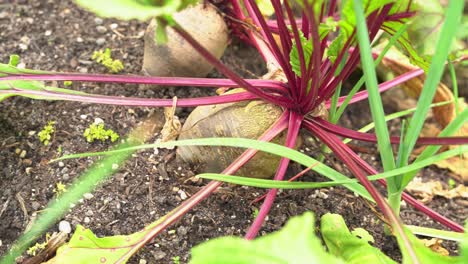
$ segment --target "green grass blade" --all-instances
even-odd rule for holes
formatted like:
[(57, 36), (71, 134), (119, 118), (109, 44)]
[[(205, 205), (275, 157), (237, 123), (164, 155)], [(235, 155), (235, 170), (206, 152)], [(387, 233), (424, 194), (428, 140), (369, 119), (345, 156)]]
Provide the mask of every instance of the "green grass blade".
[[(412, 113), (417, 109), (415, 108), (405, 110), (401, 111), (390, 114), (385, 117), (385, 121), (387, 122), (394, 119), (411, 114)], [(360, 132), (367, 132), (374, 128), (376, 123), (372, 122), (357, 130)], [(436, 107), (446, 105), (452, 103), (452, 101), (444, 101), (446, 102), (442, 102), (431, 104), (431, 107)], [(351, 139), (346, 139), (342, 142), (346, 144), (353, 140)]]
[[(407, 164), (410, 155), (423, 126), (429, 107), (432, 101), (441, 78), (450, 49), (451, 44), (453, 41), (457, 31), (463, 11), (464, 0), (454, 0), (449, 2), (447, 10), (445, 14), (445, 21), (442, 27), (439, 39), (436, 45), (436, 51), (434, 55), (421, 93), (418, 102), (416, 111), (409, 123), (407, 133), (402, 145), (400, 145), (399, 151), (402, 157), (399, 166), (403, 166)], [(398, 186), (398, 190), (404, 188), (404, 186)]]
[(375, 65), (371, 53), (371, 49), (363, 6), (361, 1), (353, 1), (353, 6), (356, 17), (357, 35), (361, 57), (361, 61), (366, 81), (366, 86), (369, 96), (369, 100), (372, 117), (376, 125), (375, 128), (379, 150), (385, 172), (395, 168), (395, 164), (392, 147), (390, 143), (389, 133), (385, 121), (385, 115), (379, 90), (378, 89), (378, 84), (375, 69)]
[(459, 242), (463, 240), (465, 234), (463, 233), (456, 232), (450, 231), (440, 230), (432, 228), (422, 227), (410, 225), (406, 225), (405, 227), (409, 229), (413, 234), (437, 238), (454, 241), (458, 241)]
[[(74, 158), (80, 158), (94, 156), (114, 155), (121, 152), (141, 150), (151, 148), (163, 148), (181, 146), (219, 146), (234, 147), (251, 148), (270, 153), (287, 158), (313, 170), (326, 177), (334, 181), (347, 182), (349, 178), (333, 169), (298, 151), (273, 143), (241, 138), (203, 138), (201, 139), (193, 139), (151, 144), (146, 144), (122, 149), (100, 152), (94, 152), (66, 155), (53, 161), (57, 161)], [(432, 164), (437, 161), (442, 160), (457, 155), (461, 152), (468, 152), (468, 146), (463, 146), (450, 150), (437, 155), (431, 156), (407, 166), (380, 174), (368, 177), (370, 179), (375, 180), (405, 173), (419, 169)], [(344, 186), (370, 200), (367, 191), (355, 181), (354, 181)]]
[[(201, 178), (221, 181), (229, 183), (254, 187), (263, 188), (288, 189), (308, 189), (328, 187), (347, 184), (358, 183), (357, 179), (344, 180), (340, 181), (316, 182), (297, 182), (279, 181), (264, 179), (260, 179), (238, 176), (213, 173), (204, 173), (202, 174), (196, 175)], [(414, 170), (423, 168), (442, 160), (458, 155), (461, 152), (468, 152), (468, 146), (462, 146), (427, 158), (407, 166), (382, 173), (374, 175), (368, 177), (369, 180), (374, 181), (380, 179), (388, 179)], [(304, 163), (300, 163), (301, 165), (306, 166), (314, 167), (314, 164)]]
[[(334, 181), (340, 181), (349, 180), (348, 177), (306, 155), (297, 151), (284, 146), (268, 142), (264, 142), (250, 139), (238, 138), (203, 138), (201, 139), (196, 139), (175, 141), (160, 143), (140, 145), (123, 149), (100, 152), (93, 152), (67, 155), (53, 160), (50, 162), (74, 158), (79, 158), (96, 156), (113, 155), (125, 151), (133, 151), (151, 148), (160, 148), (182, 146), (223, 146), (232, 147), (251, 148), (281, 156), (297, 162), (301, 164), (308, 164), (307, 167), (314, 165), (312, 169)], [(371, 196), (368, 193), (363, 186), (357, 183), (352, 183), (350, 184), (346, 184), (345, 187), (367, 199), (372, 200)]]
[(128, 158), (129, 158), (132, 152), (124, 149), (132, 145), (125, 143), (118, 146), (117, 149), (120, 150), (116, 155), (112, 155), (99, 162), (90, 169), (82, 176), (70, 188), (57, 199), (53, 199), (43, 214), (41, 213), (31, 229), (22, 235), (13, 246), (7, 255), (6, 255), (1, 259), (0, 263), (14, 263), (14, 259), (20, 255), (54, 223), (64, 215), (69, 209), (71, 204), (76, 202), (86, 193), (91, 191), (96, 187), (96, 183), (98, 183), (110, 176), (115, 170), (115, 164), (119, 165)]
[[(465, 108), (463, 112), (458, 115), (448, 126), (439, 133), (439, 137), (445, 137), (453, 135), (457, 131), (461, 128), (468, 118), (468, 108)], [(419, 162), (417, 161), (423, 160), (435, 154), (443, 146), (427, 146), (424, 150), (416, 159), (414, 162)], [(402, 176), (401, 187), (399, 191), (402, 191), (406, 186), (417, 174), (418, 170), (417, 170), (406, 173)]]
[(449, 59), (448, 61), (448, 65), (450, 76), (452, 81), (453, 95), (455, 99), (455, 112), (457, 116), (459, 113), (459, 104), (458, 99), (459, 95), (458, 88), (458, 83), (456, 75), (455, 69), (452, 62)]

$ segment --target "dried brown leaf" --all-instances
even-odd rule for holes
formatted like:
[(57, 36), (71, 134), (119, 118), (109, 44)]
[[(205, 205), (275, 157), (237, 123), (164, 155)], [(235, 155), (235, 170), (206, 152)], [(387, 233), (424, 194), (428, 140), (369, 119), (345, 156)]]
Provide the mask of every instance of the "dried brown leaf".
[(448, 250), (443, 247), (442, 244), (442, 240), (437, 238), (433, 238), (431, 239), (421, 239), (425, 246), (429, 248), (433, 251), (440, 254), (441, 255), (445, 256), (449, 256), (449, 254)]
[(430, 202), (434, 196), (439, 196), (444, 197), (448, 199), (459, 198), (459, 197), (464, 198), (468, 198), (468, 188), (465, 186), (460, 184), (454, 188), (450, 189), (446, 189), (439, 181), (434, 181), (422, 182), (421, 178), (416, 178), (410, 182), (406, 188), (406, 190), (412, 194), (417, 197), (424, 203)]

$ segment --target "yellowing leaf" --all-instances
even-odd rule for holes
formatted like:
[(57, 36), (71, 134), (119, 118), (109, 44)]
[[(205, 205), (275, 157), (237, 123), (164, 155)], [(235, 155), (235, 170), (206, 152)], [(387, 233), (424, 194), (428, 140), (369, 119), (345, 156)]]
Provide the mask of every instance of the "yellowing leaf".
[(442, 240), (437, 238), (433, 238), (429, 240), (427, 239), (421, 239), (425, 246), (429, 248), (433, 251), (440, 254), (441, 255), (445, 256), (449, 256), (449, 254), (448, 250), (444, 248), (441, 244), (442, 244)]

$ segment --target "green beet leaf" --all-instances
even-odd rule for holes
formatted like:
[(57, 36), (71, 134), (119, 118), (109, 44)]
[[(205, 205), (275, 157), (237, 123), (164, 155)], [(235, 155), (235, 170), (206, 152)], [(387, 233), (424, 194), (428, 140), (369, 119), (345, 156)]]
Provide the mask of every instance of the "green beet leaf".
[(326, 244), (330, 253), (342, 259), (347, 263), (351, 264), (358, 263), (371, 263), (375, 264), (379, 263), (386, 264), (391, 264), (396, 263), (384, 254), (378, 249), (371, 246), (366, 239), (359, 238), (350, 232), (344, 221), (343, 217), (337, 214), (326, 213), (321, 219), (321, 231), (322, 237)]
[[(75, 0), (76, 3), (82, 7), (91, 11), (99, 16), (104, 17), (119, 18), (117, 19), (127, 20), (136, 19), (141, 21), (145, 21), (157, 16), (170, 15), (190, 5), (198, 2), (198, 0), (166, 0), (162, 1), (146, 0), (115, 0), (111, 1), (107, 0)], [(162, 2), (158, 6), (157, 2)]]
[(314, 234), (314, 217), (311, 212), (307, 212), (300, 216), (291, 218), (282, 230), (251, 241), (236, 237), (224, 237), (208, 241), (197, 246), (192, 249), (192, 257), (191, 264), (213, 264), (217, 263), (221, 264), (248, 264), (252, 263), (261, 264), (273, 264), (286, 263), (291, 264), (314, 263), (324, 263), (331, 264), (344, 262), (326, 252), (323, 247), (320, 241)]

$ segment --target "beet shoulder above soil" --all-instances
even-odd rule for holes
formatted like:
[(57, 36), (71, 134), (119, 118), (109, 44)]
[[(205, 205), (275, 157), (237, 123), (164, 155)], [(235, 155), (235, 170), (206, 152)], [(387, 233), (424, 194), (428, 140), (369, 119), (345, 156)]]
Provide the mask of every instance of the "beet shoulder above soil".
[[(63, 154), (104, 150), (112, 146), (107, 143), (87, 143), (82, 133), (97, 118), (103, 119), (106, 126), (123, 136), (152, 110), (147, 108), (131, 108), (64, 102), (37, 101), (21, 98), (10, 98), (0, 104), (0, 255), (4, 254), (34, 218), (55, 196), (53, 190), (57, 183), (69, 184), (92, 164), (93, 159), (68, 160), (60, 163), (48, 164), (49, 160)], [(114, 57), (124, 62), (124, 73), (139, 74), (142, 64), (144, 24), (99, 18), (74, 6), (71, 1), (42, 1), (16, 1), (0, 4), (0, 60), (6, 63), (10, 54), (19, 54), (23, 65), (28, 68), (61, 71), (105, 73), (106, 69), (91, 61), (92, 52), (109, 47)], [(134, 233), (176, 207), (183, 199), (199, 190), (205, 183), (193, 178), (195, 169), (175, 160), (175, 150), (139, 151), (117, 173), (71, 209), (64, 218), (72, 224), (73, 229), (78, 223), (89, 228), (99, 236)], [(259, 189), (226, 185), (147, 245), (128, 262), (139, 263), (142, 258), (149, 263), (171, 263), (173, 257), (179, 256), (182, 263), (188, 262), (190, 248), (208, 239), (226, 235), (242, 236), (252, 221), (255, 208), (260, 205), (249, 203), (265, 192)], [(392, 258), (401, 259), (395, 242), (383, 235), (382, 224), (368, 204), (346, 189), (339, 187), (317, 190), (281, 191), (262, 230), (262, 234), (277, 230), (292, 216), (311, 210), (319, 217), (328, 212), (342, 214), (350, 228), (364, 227), (374, 236), (376, 245)], [(194, 97), (214, 92), (189, 87), (164, 89), (144, 86), (83, 83), (73, 83), (73, 89), (102, 94), (153, 98)], [(261, 76), (265, 71), (259, 55), (252, 49), (234, 40), (223, 58), (224, 62), (246, 77)], [(461, 224), (467, 216), (466, 205), (459, 201), (436, 198), (428, 205)], [(341, 123), (352, 128), (357, 128), (369, 122), (370, 117), (366, 102), (350, 107)], [(402, 217), (406, 224), (443, 228), (412, 208), (403, 206)], [(50, 121), (56, 121), (56, 131), (49, 145), (43, 146), (36, 134)], [(426, 179), (440, 179), (445, 182), (449, 177), (447, 171), (431, 167), (420, 173)], [(363, 144), (371, 152), (361, 155), (375, 167), (380, 162), (374, 145)], [(316, 156), (319, 148), (316, 142), (306, 139), (302, 151)], [(191, 109), (178, 109), (177, 114), (183, 122)], [(443, 242), (453, 255), (458, 253), (456, 244)], [(310, 173), (303, 180), (325, 180), (320, 176)], [(334, 159), (329, 156), (328, 163), (335, 165)], [(292, 168), (289, 174), (297, 174), (297, 169)], [(219, 73), (213, 72), (209, 76), (218, 77)], [(58, 224), (49, 231), (57, 231)]]

